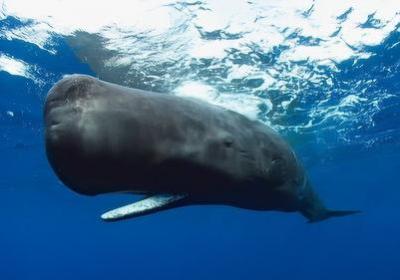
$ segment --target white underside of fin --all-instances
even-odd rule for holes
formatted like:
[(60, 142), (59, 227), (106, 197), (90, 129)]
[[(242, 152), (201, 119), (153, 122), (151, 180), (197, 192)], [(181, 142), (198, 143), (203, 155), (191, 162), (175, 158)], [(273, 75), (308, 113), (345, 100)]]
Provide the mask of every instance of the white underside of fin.
[(116, 220), (126, 218), (132, 216), (134, 216), (146, 214), (146, 212), (155, 211), (159, 209), (163, 208), (188, 196), (186, 195), (175, 195), (161, 194), (157, 195), (151, 196), (137, 202), (111, 210), (101, 215), (101, 219), (108, 221)]

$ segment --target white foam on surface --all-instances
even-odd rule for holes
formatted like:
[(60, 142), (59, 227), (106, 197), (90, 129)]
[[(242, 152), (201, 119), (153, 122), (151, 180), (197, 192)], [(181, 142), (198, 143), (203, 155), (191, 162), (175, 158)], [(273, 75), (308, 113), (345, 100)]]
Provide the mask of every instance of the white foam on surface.
[(10, 73), (8, 74), (25, 77), (31, 78), (31, 74), (29, 72), (29, 65), (23, 61), (21, 60), (15, 59), (11, 57), (4, 55), (0, 54), (0, 71), (4, 71)]
[[(276, 46), (284, 41), (281, 31), (286, 29), (285, 33), (297, 32), (301, 36), (321, 39), (324, 43), (318, 46), (295, 46), (286, 52), (284, 59), (296, 60), (303, 59), (326, 60), (328, 56), (340, 61), (349, 58), (357, 53), (346, 48), (345, 43), (355, 47), (378, 44), (393, 30), (400, 21), (400, 7), (394, 0), (370, 0), (359, 2), (349, 1), (332, 1), (324, 0), (316, 2), (310, 0), (304, 1), (283, 0), (279, 1), (252, 1), (251, 5), (245, 1), (229, 1), (229, 5), (222, 1), (204, 1), (204, 6), (208, 9), (199, 9), (191, 14), (191, 25), (205, 32), (220, 30), (230, 33), (243, 35), (237, 40), (216, 40), (210, 41), (193, 38), (189, 53), (196, 57), (223, 57), (225, 50), (251, 42), (268, 47)], [(30, 40), (42, 46), (47, 39), (46, 32), (54, 31), (60, 34), (70, 34), (77, 30), (103, 34), (108, 38), (118, 40), (120, 49), (127, 49), (133, 46), (123, 46), (122, 41), (115, 38), (127, 32), (149, 32), (153, 35), (166, 32), (175, 25), (178, 18), (188, 16), (172, 7), (177, 2), (170, 0), (132, 1), (120, 0), (96, 2), (72, 0), (39, 0), (35, 1), (15, 0), (2, 0), (2, 13), (34, 21), (31, 32), (18, 31), (5, 35), (11, 38), (26, 37), (37, 37)], [(372, 15), (382, 28), (365, 28), (361, 26)], [(346, 20), (340, 20), (339, 16), (351, 9)], [(331, 37), (333, 33), (339, 30), (339, 35)], [(183, 3), (193, 3), (193, 1), (183, 1)], [(290, 39), (285, 42), (290, 44)]]

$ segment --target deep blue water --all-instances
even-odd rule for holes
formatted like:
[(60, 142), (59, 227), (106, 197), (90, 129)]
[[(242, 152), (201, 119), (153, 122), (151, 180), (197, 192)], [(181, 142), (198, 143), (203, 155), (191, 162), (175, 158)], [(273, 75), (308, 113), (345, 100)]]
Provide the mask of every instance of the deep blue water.
[[(323, 80), (314, 83), (308, 82), (302, 77), (289, 79), (283, 93), (275, 89), (267, 89), (258, 96), (272, 100), (273, 105), (286, 97), (286, 91), (297, 92), (297, 100), (285, 110), (278, 106), (271, 110), (262, 107), (258, 117), (276, 127), (290, 142), (304, 164), (316, 189), (329, 207), (340, 209), (360, 209), (362, 214), (310, 224), (299, 214), (249, 211), (225, 206), (190, 206), (114, 223), (103, 223), (98, 216), (110, 208), (132, 202), (132, 197), (125, 195), (87, 197), (73, 193), (61, 184), (49, 166), (44, 152), (42, 111), (46, 93), (53, 84), (65, 74), (80, 73), (116, 80), (112, 73), (82, 58), (83, 46), (80, 50), (72, 39), (55, 33), (51, 38), (51, 52), (23, 39), (0, 37), (0, 55), (26, 62), (37, 79), (0, 68), (0, 205), (1, 212), (0, 239), (0, 279), (237, 279), (379, 279), (392, 280), (400, 279), (400, 196), (398, 179), (400, 166), (400, 35), (398, 26), (378, 45), (364, 48), (373, 55), (366, 59), (351, 58), (337, 63), (335, 72), (325, 66), (314, 67), (308, 60), (295, 62), (312, 68), (310, 73), (320, 73), (334, 81), (329, 85)], [(226, 87), (237, 88), (231, 94), (243, 93), (246, 100), (246, 89), (257, 87), (256, 79), (234, 81), (229, 85), (217, 82), (219, 76), (224, 77), (225, 59), (215, 68), (212, 61), (198, 60), (179, 72), (172, 64), (150, 74), (163, 78), (152, 83), (143, 76), (147, 73), (131, 70), (129, 84), (140, 88), (167, 91), (181, 80), (166, 83), (165, 73), (170, 67), (172, 73), (183, 76), (192, 71), (203, 81), (207, 81), (221, 91)], [(255, 46), (253, 55), (234, 56), (235, 63), (242, 65), (258, 64), (263, 70), (273, 64), (286, 47), (265, 54)], [(363, 93), (357, 96), (366, 100), (357, 106), (344, 106), (349, 118), (343, 119), (319, 114), (318, 108), (330, 108), (354, 91)], [(0, 32), (31, 24), (16, 17), (9, 16), (0, 19)], [(229, 35), (214, 32), (205, 34), (209, 40)], [(310, 127), (305, 125), (310, 119), (317, 124)]]

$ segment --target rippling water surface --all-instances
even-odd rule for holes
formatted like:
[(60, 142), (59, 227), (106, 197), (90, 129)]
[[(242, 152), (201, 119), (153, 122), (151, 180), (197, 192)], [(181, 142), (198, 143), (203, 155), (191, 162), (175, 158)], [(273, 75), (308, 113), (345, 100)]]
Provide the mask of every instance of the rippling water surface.
[[(117, 278), (135, 276), (157, 278), (165, 273), (169, 278), (188, 279), (254, 278), (288, 279), (298, 275), (306, 279), (400, 279), (400, 270), (394, 262), (400, 245), (398, 183), (396, 177), (400, 162), (400, 4), (393, 0), (339, 1), (251, 0), (215, 1), (94, 1), (2, 0), (0, 5), (0, 147), (3, 159), (0, 164), (4, 174), (0, 179), (5, 222), (0, 228), (0, 238), (7, 243), (0, 258), (7, 267), (0, 270), (9, 279), (52, 279), (58, 270), (66, 271), (66, 279)], [(330, 204), (367, 210), (368, 214), (310, 227), (300, 219), (221, 208), (193, 208), (126, 223), (105, 226), (96, 219), (103, 206), (129, 199), (125, 197), (99, 198), (83, 198), (53, 186), (59, 184), (50, 170), (43, 155), (42, 107), (48, 89), (64, 74), (86, 73), (108, 81), (143, 89), (199, 98), (239, 112), (270, 125), (284, 135), (299, 154), (323, 196)], [(40, 262), (41, 257), (53, 267)], [(75, 270), (68, 272), (68, 263)]]

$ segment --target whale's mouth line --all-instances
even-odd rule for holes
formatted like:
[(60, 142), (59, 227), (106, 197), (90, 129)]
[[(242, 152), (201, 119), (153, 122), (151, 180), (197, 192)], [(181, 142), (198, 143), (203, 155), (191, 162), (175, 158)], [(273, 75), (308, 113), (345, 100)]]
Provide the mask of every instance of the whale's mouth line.
[(155, 195), (149, 196), (136, 202), (123, 206), (116, 208), (106, 212), (101, 215), (101, 219), (105, 221), (115, 221), (135, 217), (152, 213), (162, 210), (175, 207), (176, 206), (184, 201), (184, 199), (189, 196), (185, 194), (157, 194)]

